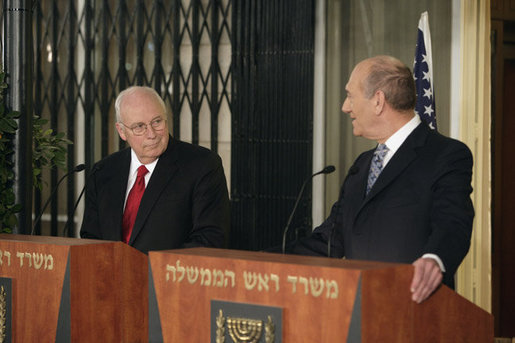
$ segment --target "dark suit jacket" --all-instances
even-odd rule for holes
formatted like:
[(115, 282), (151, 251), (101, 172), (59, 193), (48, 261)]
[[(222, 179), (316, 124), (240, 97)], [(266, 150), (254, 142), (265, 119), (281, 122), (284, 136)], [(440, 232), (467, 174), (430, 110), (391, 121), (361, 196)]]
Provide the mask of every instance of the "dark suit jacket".
[(371, 260), (388, 262), (411, 263), (426, 253), (433, 253), (440, 257), (446, 269), (443, 282), (454, 288), (453, 276), (469, 249), (474, 212), (470, 196), (472, 191), (471, 182), (473, 160), (470, 150), (463, 143), (443, 136), (431, 130), (424, 124), (420, 124), (407, 138), (385, 167), (368, 195), (364, 196), (369, 169), (374, 150), (362, 153), (353, 164), (342, 186), (339, 200), (334, 205), (328, 218), (322, 225), (316, 228), (311, 236), (297, 243), (293, 249), (293, 253), (322, 255), (327, 256), (329, 236), (331, 238), (331, 256), (352, 259)]
[[(198, 246), (220, 247), (224, 246), (224, 235), (229, 229), (229, 202), (225, 176), (219, 156), (207, 149), (170, 138), (167, 149), (160, 157), (144, 192), (130, 239), (129, 244), (146, 254), (150, 250), (159, 250)], [(88, 181), (84, 217), (81, 229), (81, 237), (108, 240), (121, 240), (122, 218), (131, 157), (130, 147), (109, 156), (96, 164)]]

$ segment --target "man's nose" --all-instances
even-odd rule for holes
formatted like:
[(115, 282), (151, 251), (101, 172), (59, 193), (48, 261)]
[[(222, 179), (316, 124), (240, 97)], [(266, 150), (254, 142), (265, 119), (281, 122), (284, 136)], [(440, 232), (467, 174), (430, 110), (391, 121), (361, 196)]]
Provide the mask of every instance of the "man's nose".
[(342, 106), (341, 111), (345, 113), (349, 113), (350, 112), (350, 108), (348, 98), (346, 98)]
[(156, 135), (155, 129), (151, 126), (153, 125), (148, 124), (147, 126), (146, 135), (149, 138), (154, 138)]

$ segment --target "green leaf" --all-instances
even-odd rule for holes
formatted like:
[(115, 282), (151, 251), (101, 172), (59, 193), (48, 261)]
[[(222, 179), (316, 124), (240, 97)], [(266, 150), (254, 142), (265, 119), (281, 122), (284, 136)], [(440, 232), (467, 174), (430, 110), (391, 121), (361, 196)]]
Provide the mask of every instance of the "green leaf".
[(11, 214), (7, 219), (6, 223), (6, 227), (10, 228), (11, 229), (15, 227), (18, 223), (17, 216), (16, 218), (15, 214)]
[(11, 190), (9, 193), (9, 191), (5, 193), (5, 198), (6, 204), (9, 204), (14, 203), (15, 199), (14, 193)]
[[(0, 232), (9, 232), (18, 224), (16, 215), (22, 208), (21, 204), (15, 204), (16, 199), (11, 186), (10, 186), (14, 179), (12, 155), (15, 154), (11, 141), (12, 137), (17, 133), (18, 125), (16, 119), (20, 117), (20, 113), (15, 111), (10, 111), (5, 104), (5, 90), (8, 86), (5, 82), (5, 74), (0, 66)], [(58, 168), (66, 170), (67, 145), (74, 143), (65, 138), (65, 134), (61, 132), (56, 132), (51, 128), (43, 128), (48, 124), (48, 120), (34, 114), (32, 123), (33, 137), (32, 171), (34, 187), (41, 189), (43, 185), (48, 186), (46, 182), (41, 179), (42, 171), (46, 168)]]

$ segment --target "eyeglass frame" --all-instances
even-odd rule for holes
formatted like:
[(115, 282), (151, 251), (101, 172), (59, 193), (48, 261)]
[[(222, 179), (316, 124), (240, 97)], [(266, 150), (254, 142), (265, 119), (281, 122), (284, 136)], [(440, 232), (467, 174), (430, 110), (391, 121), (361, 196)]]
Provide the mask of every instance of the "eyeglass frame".
[[(144, 123), (140, 122), (141, 123), (135, 123), (132, 127), (125, 124), (121, 121), (118, 122), (123, 125), (125, 127), (131, 130), (132, 134), (136, 136), (141, 136), (148, 132), (147, 131), (149, 126), (155, 131), (160, 131), (164, 130), (165, 126), (165, 125), (163, 127), (159, 129), (154, 127), (153, 124), (154, 123), (159, 120), (163, 121), (166, 125), (167, 119), (162, 117), (159, 117), (152, 120), (148, 123)], [(140, 133), (139, 134), (133, 131), (137, 128), (142, 126), (144, 126), (144, 130)]]

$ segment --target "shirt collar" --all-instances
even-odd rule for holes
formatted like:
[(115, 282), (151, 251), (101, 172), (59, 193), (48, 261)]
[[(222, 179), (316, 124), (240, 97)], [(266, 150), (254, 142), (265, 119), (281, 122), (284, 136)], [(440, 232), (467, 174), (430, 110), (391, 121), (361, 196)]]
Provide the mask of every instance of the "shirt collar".
[(414, 117), (398, 130), (389, 138), (383, 143), (388, 147), (388, 151), (383, 161), (383, 169), (390, 160), (406, 139), (421, 122), (421, 120), (419, 116), (415, 114)]
[[(143, 165), (139, 160), (134, 150), (131, 147), (131, 160), (129, 173), (129, 177), (136, 177), (138, 168), (142, 165)], [(148, 171), (148, 175), (151, 175), (153, 172), (159, 159), (158, 157), (156, 160), (148, 164), (145, 164), (145, 168), (146, 167)]]
[(389, 155), (392, 156), (399, 148), (406, 139), (421, 122), (419, 115), (414, 115), (414, 117), (398, 130), (389, 138), (385, 142), (385, 143), (389, 150)]

